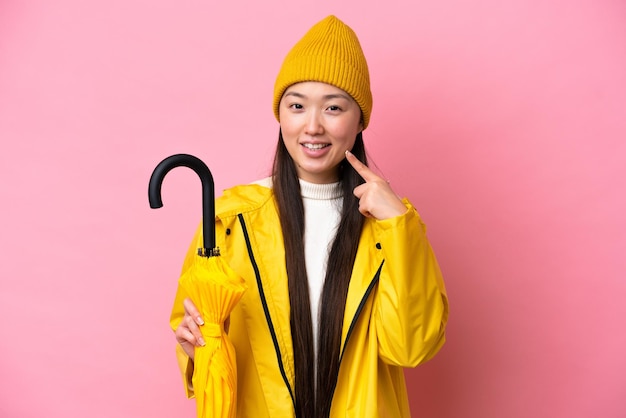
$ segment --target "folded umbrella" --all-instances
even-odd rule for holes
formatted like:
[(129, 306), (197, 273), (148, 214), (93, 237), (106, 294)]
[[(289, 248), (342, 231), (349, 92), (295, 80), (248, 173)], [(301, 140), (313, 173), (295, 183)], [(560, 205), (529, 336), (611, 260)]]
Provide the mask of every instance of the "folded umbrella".
[(205, 322), (200, 328), (206, 345), (196, 348), (192, 381), (195, 393), (198, 418), (211, 417), (236, 417), (237, 376), (235, 350), (224, 329), (224, 323), (246, 289), (245, 281), (240, 277), (221, 259), (219, 249), (215, 244), (215, 230), (214, 226), (215, 210), (214, 185), (213, 178), (207, 166), (199, 158), (186, 154), (177, 154), (167, 158), (157, 165), (150, 179), (149, 188), (149, 201), (152, 208), (162, 207), (161, 190), (163, 179), (170, 170), (179, 166), (185, 166), (194, 170), (200, 178), (202, 183), (203, 213), (202, 229), (203, 235), (203, 247), (199, 249), (192, 265), (180, 278), (179, 282), (200, 312)]

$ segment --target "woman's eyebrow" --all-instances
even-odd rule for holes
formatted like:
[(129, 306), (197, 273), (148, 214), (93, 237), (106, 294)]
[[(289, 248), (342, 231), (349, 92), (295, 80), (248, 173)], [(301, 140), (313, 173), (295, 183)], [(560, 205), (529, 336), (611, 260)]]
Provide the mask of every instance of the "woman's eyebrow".
[(344, 94), (336, 93), (338, 94), (331, 94), (323, 96), (323, 98), (327, 100), (331, 99), (335, 99), (339, 98), (347, 100), (350, 100), (349, 96), (348, 96)]
[(300, 93), (292, 91), (288, 91), (290, 92), (285, 93), (285, 96), (293, 96), (304, 99), (306, 96)]

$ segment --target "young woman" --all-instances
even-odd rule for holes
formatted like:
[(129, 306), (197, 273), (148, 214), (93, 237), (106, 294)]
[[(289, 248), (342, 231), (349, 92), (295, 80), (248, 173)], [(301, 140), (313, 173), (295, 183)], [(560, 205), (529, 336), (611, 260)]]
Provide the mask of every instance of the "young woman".
[[(257, 183), (228, 189), (216, 202), (216, 238), (224, 259), (246, 282), (249, 287), (226, 324), (237, 354), (238, 388), (237, 414), (241, 417), (410, 417), (403, 368), (416, 366), (433, 357), (444, 343), (448, 306), (443, 280), (418, 213), (406, 199), (401, 200), (386, 181), (368, 168), (362, 132), (369, 124), (372, 102), (367, 64), (355, 33), (336, 17), (330, 16), (313, 26), (288, 54), (275, 83), (274, 110), (280, 129), (272, 176)], [(193, 396), (191, 380), (195, 347), (204, 344), (201, 331), (204, 321), (182, 288), (178, 290), (170, 322), (178, 340), (177, 353), (189, 396)], [(182, 270), (189, 268), (202, 236), (198, 230)]]

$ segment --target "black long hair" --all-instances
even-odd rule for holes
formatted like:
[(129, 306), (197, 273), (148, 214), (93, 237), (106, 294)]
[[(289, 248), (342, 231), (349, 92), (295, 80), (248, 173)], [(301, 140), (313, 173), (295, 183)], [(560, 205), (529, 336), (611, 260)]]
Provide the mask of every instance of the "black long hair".
[[(297, 418), (320, 418), (329, 416), (333, 396), (338, 377), (342, 328), (347, 293), (364, 218), (358, 210), (359, 201), (353, 194), (353, 189), (364, 181), (345, 159), (339, 164), (339, 179), (343, 193), (343, 202), (340, 223), (329, 253), (326, 275), (321, 297), (317, 370), (317, 386), (315, 386), (315, 374), (312, 320), (304, 251), (304, 210), (299, 181), (295, 164), (285, 146), (281, 131), (279, 137), (274, 161), (272, 178), (274, 193), (279, 213), (284, 243), (290, 305), (290, 324), (293, 343), (295, 370), (295, 405)], [(361, 162), (368, 164), (362, 134), (358, 132), (352, 152)]]

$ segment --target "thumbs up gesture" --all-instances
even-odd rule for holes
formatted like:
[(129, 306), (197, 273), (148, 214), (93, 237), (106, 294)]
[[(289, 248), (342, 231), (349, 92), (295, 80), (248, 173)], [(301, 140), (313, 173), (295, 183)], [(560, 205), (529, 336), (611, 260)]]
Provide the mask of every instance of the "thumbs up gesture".
[(391, 188), (388, 182), (376, 174), (354, 156), (350, 151), (346, 151), (345, 155), (347, 160), (355, 170), (366, 182), (356, 187), (353, 193), (359, 200), (359, 210), (364, 216), (374, 218), (378, 220), (384, 220), (404, 214), (407, 210), (407, 208)]

